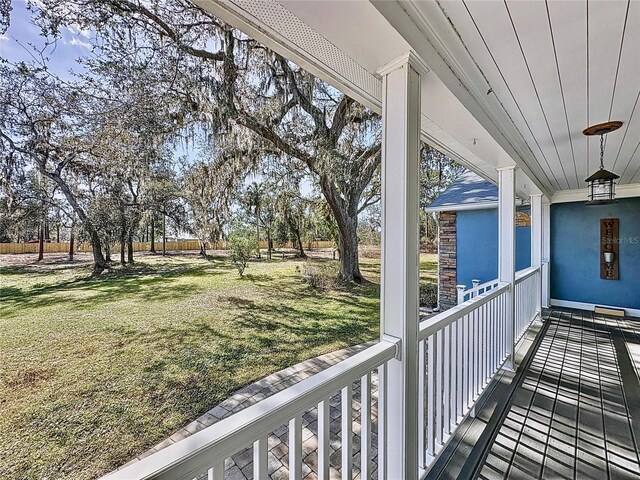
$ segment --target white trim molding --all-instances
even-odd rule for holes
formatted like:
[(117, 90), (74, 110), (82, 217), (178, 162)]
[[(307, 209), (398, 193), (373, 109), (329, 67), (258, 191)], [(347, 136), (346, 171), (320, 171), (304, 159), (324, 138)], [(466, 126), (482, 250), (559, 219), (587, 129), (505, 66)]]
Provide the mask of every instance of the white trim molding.
[(380, 76), (383, 77), (393, 71), (403, 67), (409, 65), (420, 75), (424, 75), (429, 72), (429, 70), (425, 62), (413, 51), (408, 51), (378, 69), (376, 73)]
[[(551, 203), (583, 202), (587, 201), (588, 190), (586, 189), (578, 189), (558, 191), (551, 196)], [(616, 198), (623, 198), (640, 197), (640, 183), (631, 184), (616, 185)]]
[(619, 306), (615, 306), (602, 304), (597, 304), (573, 301), (555, 299), (551, 298), (550, 301), (550, 305), (553, 306), (564, 307), (578, 309), (589, 311), (593, 311), (596, 306), (607, 308), (618, 309), (624, 310), (626, 315), (640, 317), (640, 309), (631, 308)]
[[(476, 210), (493, 209), (498, 208), (498, 201), (492, 201), (490, 202), (478, 202), (466, 204), (461, 204), (445, 205), (433, 207), (427, 207), (426, 211), (429, 212), (457, 211), (468, 210)], [(527, 204), (520, 199), (521, 198), (516, 198), (516, 206), (521, 206)]]

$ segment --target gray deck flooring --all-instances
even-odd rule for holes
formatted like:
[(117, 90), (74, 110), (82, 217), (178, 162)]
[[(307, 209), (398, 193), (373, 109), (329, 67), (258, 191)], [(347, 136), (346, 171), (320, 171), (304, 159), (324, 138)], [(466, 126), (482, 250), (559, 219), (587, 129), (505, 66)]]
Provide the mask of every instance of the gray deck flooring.
[(640, 319), (607, 317), (589, 312), (558, 308), (545, 312), (544, 335), (519, 378), (513, 394), (477, 470), (476, 478), (486, 479), (551, 479), (562, 478), (575, 479), (592, 478), (597, 479), (640, 478), (640, 460), (638, 452), (640, 404), (640, 386), (632, 352), (640, 346)]

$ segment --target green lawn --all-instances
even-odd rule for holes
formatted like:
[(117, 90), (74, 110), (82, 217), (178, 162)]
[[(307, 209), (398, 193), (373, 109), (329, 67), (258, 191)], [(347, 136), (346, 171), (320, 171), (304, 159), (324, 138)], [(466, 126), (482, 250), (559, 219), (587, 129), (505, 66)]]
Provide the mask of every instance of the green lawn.
[[(203, 259), (193, 256), (141, 256), (135, 265), (91, 280), (88, 263), (4, 266), (0, 270), (0, 478), (58, 478), (89, 479), (104, 474), (141, 453), (209, 409), (242, 386), (301, 360), (378, 337), (379, 313), (379, 259), (362, 259), (362, 271), (373, 283), (346, 289), (334, 288), (314, 290), (302, 283), (296, 267), (303, 268), (305, 262), (292, 260), (251, 263), (242, 280), (226, 258)], [(423, 257), (424, 281), (435, 278), (434, 256)], [(319, 265), (329, 265), (330, 260), (313, 260)]]

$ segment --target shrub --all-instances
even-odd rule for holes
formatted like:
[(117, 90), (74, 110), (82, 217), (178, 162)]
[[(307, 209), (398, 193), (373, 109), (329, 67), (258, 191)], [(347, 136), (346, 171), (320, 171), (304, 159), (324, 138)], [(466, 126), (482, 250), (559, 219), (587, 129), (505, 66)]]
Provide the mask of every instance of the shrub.
[(333, 286), (336, 281), (338, 271), (336, 265), (331, 263), (325, 263), (318, 265), (307, 263), (301, 268), (296, 266), (296, 270), (301, 276), (301, 281), (313, 288), (324, 288)]
[(420, 285), (419, 293), (420, 301), (420, 305), (435, 308), (438, 303), (438, 289), (436, 284), (428, 284)]
[(258, 249), (258, 243), (254, 235), (246, 231), (236, 231), (231, 234), (228, 244), (229, 246), (232, 262), (237, 269), (240, 276), (242, 277), (245, 269), (250, 258), (257, 255)]

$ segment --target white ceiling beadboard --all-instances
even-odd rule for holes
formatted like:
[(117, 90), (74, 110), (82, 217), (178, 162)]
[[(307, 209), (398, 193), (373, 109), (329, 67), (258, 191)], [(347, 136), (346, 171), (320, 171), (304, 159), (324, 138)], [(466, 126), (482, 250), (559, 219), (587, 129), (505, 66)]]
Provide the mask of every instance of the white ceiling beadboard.
[(584, 188), (584, 179), (599, 166), (599, 138), (586, 138), (581, 131), (589, 125), (614, 120), (624, 121), (623, 128), (606, 136), (605, 167), (622, 176), (620, 184), (640, 182), (640, 2), (620, 0), (608, 1), (497, 1), (489, 2), (445, 0), (438, 3), (491, 89), (490, 95), (495, 95), (526, 142), (538, 165), (529, 166), (550, 191)]

